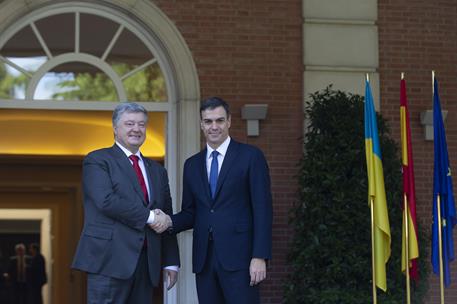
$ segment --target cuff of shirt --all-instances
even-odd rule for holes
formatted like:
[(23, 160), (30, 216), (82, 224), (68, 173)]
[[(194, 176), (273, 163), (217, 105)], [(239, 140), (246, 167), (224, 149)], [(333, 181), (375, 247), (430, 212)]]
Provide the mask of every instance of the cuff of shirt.
[(164, 267), (164, 269), (169, 270), (171, 270), (177, 272), (179, 271), (179, 267), (175, 265), (171, 265), (173, 266), (168, 266)]
[(151, 224), (153, 223), (155, 219), (155, 215), (153, 211), (150, 211), (149, 218), (148, 216), (147, 224)]

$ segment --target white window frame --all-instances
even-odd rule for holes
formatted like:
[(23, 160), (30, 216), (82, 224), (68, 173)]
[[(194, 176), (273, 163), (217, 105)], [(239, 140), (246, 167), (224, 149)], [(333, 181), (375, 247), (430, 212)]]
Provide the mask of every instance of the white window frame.
[[(32, 73), (25, 70), (0, 55), (0, 60), (15, 68), (26, 75), (30, 80), (28, 84), (24, 100), (12, 99), (0, 99), (0, 108), (50, 109), (69, 110), (112, 110), (119, 102), (90, 101), (33, 100), (33, 96), (39, 82), (45, 74), (57, 66), (70, 62), (79, 62), (86, 63), (95, 67), (102, 71), (110, 78), (114, 85), (120, 101), (128, 100), (126, 94), (122, 80), (147, 67), (157, 62), (160, 67), (165, 79), (167, 92), (167, 102), (156, 102), (152, 101), (140, 102), (148, 111), (170, 112), (169, 102), (176, 99), (174, 81), (172, 75), (172, 70), (168, 64), (164, 52), (160, 50), (159, 43), (152, 38), (147, 36), (141, 25), (123, 15), (118, 11), (108, 7), (104, 7), (91, 3), (72, 3), (72, 5), (62, 4), (47, 6), (32, 12), (22, 17), (5, 31), (0, 38), (0, 48), (19, 31), (25, 27), (30, 26), (48, 59), (38, 70)], [(128, 30), (141, 40), (154, 57), (124, 75), (118, 75), (109, 64), (105, 61), (123, 30)], [(39, 30), (35, 25), (38, 20), (55, 15), (71, 13), (75, 15), (75, 49), (71, 52), (54, 56), (44, 40)], [(96, 15), (110, 20), (120, 25), (100, 58), (90, 54), (80, 52), (80, 13)]]
[[(39, 13), (46, 14), (47, 10), (62, 7), (83, 7), (97, 11), (97, 14), (106, 13), (114, 16), (118, 19), (135, 19), (140, 26), (139, 31), (154, 42), (157, 49), (164, 52), (161, 58), (166, 66), (161, 68), (167, 83), (168, 97), (168, 103), (140, 103), (149, 111), (167, 112), (166, 156), (165, 165), (169, 174), (170, 188), (175, 212), (180, 210), (182, 171), (185, 159), (200, 150), (200, 121), (199, 117), (200, 85), (196, 66), (191, 52), (185, 40), (174, 23), (151, 0), (94, 0), (90, 2), (83, 2), (71, 1), (57, 4), (54, 0), (5, 0), (0, 3), (0, 45), (3, 45), (9, 31), (13, 30), (12, 23), (19, 28), (18, 21), (26, 22), (24, 16), (30, 17)], [(190, 304), (197, 304), (195, 280), (192, 270), (191, 254), (192, 250), (192, 231), (186, 231), (178, 235), (181, 257), (180, 277), (175, 288), (169, 291), (164, 290), (164, 303), (169, 304), (185, 303)], [(59, 109), (76, 110), (112, 110), (119, 103), (99, 102), (92, 102), (88, 101), (76, 103), (67, 101), (59, 104)], [(9, 100), (5, 103), (0, 101), (0, 108), (47, 109), (57, 109), (55, 101), (36, 101), (30, 102)]]

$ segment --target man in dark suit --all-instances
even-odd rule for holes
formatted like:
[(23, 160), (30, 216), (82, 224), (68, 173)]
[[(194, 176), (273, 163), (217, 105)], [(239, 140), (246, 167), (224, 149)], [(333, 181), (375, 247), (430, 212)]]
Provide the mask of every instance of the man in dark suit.
[(201, 128), (206, 138), (207, 145), (203, 151), (191, 157), (185, 162), (183, 177), (182, 211), (169, 217), (162, 213), (158, 216), (162, 219), (153, 227), (159, 232), (170, 227), (176, 233), (193, 227), (193, 270), (196, 274), (197, 291), (200, 304), (244, 303), (249, 304), (259, 303), (258, 283), (266, 278), (266, 261), (271, 259), (272, 203), (268, 165), (262, 152), (255, 147), (237, 142), (229, 137), (231, 118), (228, 104), (220, 98), (214, 97), (204, 101), (200, 109), (201, 119)]
[(88, 304), (108, 303), (135, 304), (151, 303), (153, 287), (158, 285), (162, 267), (170, 289), (176, 282), (179, 263), (179, 256), (176, 236), (169, 234), (158, 234), (149, 227), (156, 221), (153, 209), (158, 208), (168, 214), (172, 214), (172, 205), (167, 174), (166, 170), (159, 164), (144, 157), (139, 150), (146, 138), (147, 112), (142, 106), (134, 103), (120, 103), (113, 112), (113, 126), (115, 143), (112, 147), (93, 151), (86, 156), (83, 162), (84, 226), (74, 259), (72, 267), (88, 273), (87, 285)]
[(12, 295), (13, 303), (18, 304), (26, 304), (28, 292), (28, 285), (27, 283), (29, 279), (30, 257), (26, 253), (26, 246), (22, 243), (18, 243), (20, 244), (15, 245), (15, 251), (16, 255), (11, 257), (8, 268), (8, 278), (11, 284), (12, 290)]
[(30, 264), (29, 277), (27, 281), (29, 290), (28, 291), (28, 297), (29, 299), (28, 304), (43, 304), (42, 289), (43, 285), (47, 283), (47, 277), (45, 268), (45, 260), (43, 256), (40, 252), (40, 248), (37, 243), (33, 243), (29, 245), (30, 259)]

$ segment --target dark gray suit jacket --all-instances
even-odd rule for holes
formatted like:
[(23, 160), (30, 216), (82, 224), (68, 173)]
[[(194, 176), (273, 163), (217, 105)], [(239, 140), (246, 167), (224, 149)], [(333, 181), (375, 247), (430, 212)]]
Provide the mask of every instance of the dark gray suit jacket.
[(151, 281), (154, 285), (158, 284), (161, 270), (164, 266), (179, 265), (179, 255), (176, 237), (171, 234), (157, 234), (151, 229), (146, 224), (151, 209), (159, 208), (168, 214), (172, 214), (172, 206), (167, 173), (161, 165), (147, 158), (143, 158), (148, 176), (149, 186), (149, 202), (145, 202), (143, 193), (134, 170), (125, 153), (115, 144), (113, 147), (94, 151), (86, 156), (83, 163), (84, 225), (73, 262), (72, 267), (86, 272), (99, 274), (120, 279), (128, 279), (133, 275), (146, 236), (147, 242), (148, 263)]

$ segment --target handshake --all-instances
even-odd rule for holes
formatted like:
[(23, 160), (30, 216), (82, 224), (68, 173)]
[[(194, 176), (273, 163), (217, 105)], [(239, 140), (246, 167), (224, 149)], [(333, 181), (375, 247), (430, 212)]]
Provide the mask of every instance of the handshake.
[(154, 230), (157, 233), (161, 233), (168, 229), (168, 228), (172, 227), (172, 222), (170, 216), (166, 214), (161, 210), (160, 209), (156, 209), (154, 210), (153, 211), (155, 216), (152, 224), (149, 224), (150, 228)]

